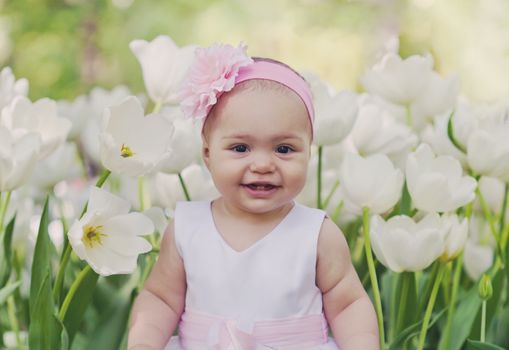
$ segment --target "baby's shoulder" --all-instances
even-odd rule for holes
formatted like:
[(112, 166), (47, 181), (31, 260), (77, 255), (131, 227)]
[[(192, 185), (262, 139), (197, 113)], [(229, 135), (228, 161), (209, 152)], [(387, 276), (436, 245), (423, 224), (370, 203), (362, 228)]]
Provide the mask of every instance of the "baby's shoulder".
[(338, 226), (327, 216), (325, 216), (320, 231), (318, 239), (318, 258), (328, 258), (337, 257), (338, 255), (345, 256), (349, 256), (349, 251), (347, 243), (345, 238), (342, 232)]

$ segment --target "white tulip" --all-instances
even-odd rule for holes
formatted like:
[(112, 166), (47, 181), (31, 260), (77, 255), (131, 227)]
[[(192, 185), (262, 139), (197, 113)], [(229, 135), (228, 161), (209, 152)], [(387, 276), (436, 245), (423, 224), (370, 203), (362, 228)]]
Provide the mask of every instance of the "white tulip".
[(34, 201), (33, 196), (25, 195), (25, 191), (17, 190), (13, 191), (5, 215), (5, 223), (10, 222), (15, 215), (16, 218), (12, 239), (12, 245), (13, 249), (17, 249), (17, 247), (24, 247), (26, 244), (27, 237), (30, 231), (30, 220), (34, 213), (36, 207)]
[[(505, 193), (505, 185), (500, 179), (486, 176), (482, 176), (479, 180), (479, 191), (481, 192), (486, 203), (490, 209), (492, 211), (497, 215), (501, 215), (503, 200)], [(479, 202), (481, 201), (476, 201), (477, 206), (476, 206), (478, 210), (482, 210), (481, 204)], [(505, 216), (509, 219), (509, 208), (507, 206)]]
[[(153, 205), (172, 210), (174, 209), (177, 201), (182, 201), (186, 200), (182, 187), (177, 174), (168, 174), (161, 172), (157, 172), (151, 182), (152, 190), (151, 194)], [(218, 193), (215, 187), (209, 172), (203, 165), (193, 164), (181, 171), (181, 175), (184, 180), (190, 196), (192, 200), (211, 200), (217, 197)]]
[(143, 212), (143, 214), (149, 218), (152, 222), (154, 226), (156, 231), (160, 234), (164, 234), (165, 230), (168, 225), (168, 219), (165, 214), (162, 208), (158, 207), (151, 207)]
[(64, 143), (47, 158), (39, 161), (36, 166), (31, 178), (31, 183), (41, 189), (49, 189), (59, 182), (65, 179), (71, 179), (80, 175), (80, 166), (76, 158), (76, 144), (72, 143)]
[(391, 102), (402, 105), (409, 105), (419, 98), (428, 85), (432, 74), (433, 60), (431, 56), (422, 56), (414, 55), (404, 59), (393, 53), (389, 53), (382, 57), (380, 62), (367, 71), (361, 79), (362, 83), (368, 92), (378, 95)]
[(467, 150), (467, 157), (470, 167), (478, 174), (496, 177), (509, 184), (509, 120), (508, 122), (482, 128), (473, 131), (468, 141)]
[(81, 219), (75, 221), (68, 232), (69, 242), (75, 252), (82, 260), (86, 260), (95, 272), (103, 276), (132, 273), (136, 268), (138, 254), (149, 252), (152, 248), (149, 242), (140, 236), (153, 233), (154, 227), (150, 219), (140, 213), (129, 213), (129, 206), (128, 202), (94, 186), (91, 190), (87, 211)]
[(444, 249), (444, 225), (438, 214), (434, 213), (430, 213), (417, 223), (407, 216), (395, 216), (391, 218), (386, 222), (378, 215), (371, 217), (370, 233), (372, 248), (378, 260), (385, 266), (395, 272), (412, 271), (410, 272), (420, 271), (426, 268), (441, 255)]
[(80, 137), (83, 148), (88, 157), (96, 163), (100, 165), (100, 151), (99, 136), (101, 129), (101, 120), (105, 108), (119, 104), (131, 94), (128, 88), (120, 84), (110, 91), (97, 87), (92, 90), (89, 95), (89, 105), (87, 109), (91, 109), (92, 113), (87, 117), (85, 126)]
[(88, 100), (87, 96), (78, 96), (75, 100), (71, 102), (67, 101), (57, 101), (58, 114), (63, 117), (71, 121), (71, 129), (68, 136), (68, 140), (77, 140), (84, 129), (86, 125), (88, 120), (94, 118), (94, 112), (92, 106)]
[(341, 186), (345, 194), (354, 205), (362, 208), (366, 207), (369, 208), (371, 213), (384, 213), (393, 207), (397, 202), (401, 195), (404, 178), (402, 172), (394, 166), (387, 156), (382, 154), (375, 154), (365, 158), (351, 153), (347, 153), (340, 169), (339, 176)]
[(433, 60), (430, 55), (424, 56), (414, 55), (404, 59), (393, 53), (388, 53), (360, 79), (368, 92), (378, 95), (391, 102), (408, 108), (411, 118), (407, 120), (414, 129), (421, 130), (435, 115), (445, 112), (455, 105), (459, 89), (459, 82), (457, 76), (451, 76), (443, 78), (433, 71)]
[(468, 238), (468, 219), (464, 217), (461, 222), (456, 214), (450, 215), (444, 214), (442, 217), (443, 222), (446, 229), (445, 234), (445, 245), (443, 254), (441, 256), (441, 260), (448, 261), (456, 258), (463, 250), (465, 245)]
[(318, 145), (332, 145), (341, 142), (348, 134), (353, 126), (357, 112), (357, 96), (354, 92), (344, 91), (337, 93), (329, 86), (317, 77), (317, 76), (307, 73), (306, 78), (310, 83), (312, 89), (315, 112), (314, 133), (314, 143)]
[(442, 77), (435, 72), (432, 72), (426, 88), (414, 102), (411, 106), (413, 129), (420, 130), (432, 121), (433, 117), (450, 110), (456, 105), (459, 91), (459, 80), (457, 76), (453, 75), (446, 77)]
[(101, 158), (104, 167), (114, 172), (131, 176), (145, 175), (157, 170), (169, 157), (171, 152), (170, 143), (173, 132), (173, 125), (159, 114), (153, 114), (145, 117), (142, 106), (136, 97), (130, 96), (118, 105), (107, 108), (103, 120), (102, 134), (100, 134)]
[(472, 280), (477, 281), (482, 275), (485, 272), (492, 266), (494, 259), (494, 249), (490, 246), (486, 245), (478, 244), (470, 240), (468, 240), (465, 246), (464, 253), (464, 268), (467, 274)]
[(173, 151), (168, 159), (161, 165), (161, 171), (168, 173), (178, 173), (199, 159), (201, 154), (201, 124), (197, 123), (193, 120), (185, 117), (179, 106), (168, 106), (161, 111), (161, 115), (171, 122), (174, 128), (174, 132), (170, 140), (171, 144), (170, 146)]
[(414, 205), (417, 209), (429, 212), (445, 212), (454, 210), (472, 201), (475, 197), (476, 182), (474, 178), (462, 175), (463, 170), (458, 160), (450, 156), (437, 156), (436, 158), (428, 144), (421, 144), (414, 153), (411, 153), (408, 157), (406, 165), (406, 176), (408, 189)]
[(19, 346), (17, 340), (18, 335), (20, 336), (21, 343), (28, 347), (28, 340), (29, 336), (27, 331), (19, 331), (19, 333), (17, 336), (16, 332), (12, 331), (5, 331), (3, 334), (3, 342), (7, 349), (19, 349)]
[(479, 279), (483, 273), (487, 271), (492, 265), (494, 261), (496, 241), (491, 232), (489, 222), (483, 217), (477, 215), (473, 215), (470, 220), (469, 231), (470, 235), (465, 246), (464, 255), (464, 268), (470, 278), (475, 281)]
[(160, 103), (178, 103), (178, 93), (183, 80), (193, 59), (196, 46), (192, 45), (179, 48), (170, 37), (161, 35), (150, 42), (143, 40), (133, 40), (129, 45), (131, 50), (137, 58), (141, 66), (146, 89), (153, 102)]
[[(453, 144), (448, 135), (448, 127), (450, 112), (436, 116), (433, 123), (426, 126), (421, 133), (421, 140), (430, 145), (436, 155), (449, 155), (459, 160), (463, 167), (467, 167), (467, 160), (466, 155)], [(467, 101), (461, 100), (457, 104), (453, 114), (452, 123), (455, 140), (462, 146), (466, 148), (469, 136), (478, 126), (478, 119), (474, 111), (473, 107), (469, 105)]]
[(358, 116), (353, 128), (349, 136), (359, 153), (364, 156), (379, 153), (386, 154), (393, 162), (404, 155), (406, 156), (417, 143), (417, 138), (409, 127), (398, 122), (390, 114), (374, 104), (365, 103), (360, 106)]
[(10, 130), (4, 127), (0, 126), (0, 192), (11, 191), (21, 186), (28, 180), (35, 165), (41, 145), (40, 134), (33, 132), (27, 132), (18, 136)]
[(24, 78), (16, 81), (14, 76), (10, 67), (4, 67), (0, 72), (0, 111), (5, 107), (9, 105), (15, 96), (26, 96), (28, 92), (28, 81)]
[(3, 125), (12, 130), (17, 134), (21, 134), (29, 132), (35, 132), (40, 134), (41, 142), (41, 148), (37, 158), (41, 159), (46, 158), (65, 141), (71, 127), (71, 122), (57, 115), (57, 107), (55, 101), (45, 98), (32, 103), (30, 100), (23, 96), (17, 96), (12, 100), (11, 104), (2, 110), (0, 125)]

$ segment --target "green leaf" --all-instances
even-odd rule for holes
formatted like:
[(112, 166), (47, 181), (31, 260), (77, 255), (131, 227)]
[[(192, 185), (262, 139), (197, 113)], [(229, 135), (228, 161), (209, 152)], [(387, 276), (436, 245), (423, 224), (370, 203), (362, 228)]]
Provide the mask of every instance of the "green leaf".
[(88, 337), (89, 341), (85, 349), (85, 350), (106, 349), (121, 349), (120, 345), (127, 329), (127, 325), (132, 304), (134, 299), (135, 291), (133, 290), (130, 298), (120, 297), (115, 303), (111, 304), (107, 311), (102, 314), (97, 325), (92, 334)]
[(454, 132), (453, 121), (453, 117), (455, 112), (453, 110), (450, 115), (448, 120), (448, 124), (447, 133), (450, 140), (453, 145), (460, 151), (464, 154), (466, 154), (466, 148), (464, 145), (460, 144), (458, 140), (456, 138)]
[(55, 314), (51, 288), (49, 281), (49, 270), (47, 270), (41, 281), (41, 286), (34, 300), (30, 310), (29, 343), (30, 350), (51, 350), (60, 349), (62, 326)]
[(48, 232), (48, 197), (46, 199), (41, 217), (39, 229), (33, 258), (30, 291), (30, 308), (33, 308), (35, 300), (38, 295), (45, 277), (47, 275), (48, 281), (51, 285), (51, 244)]
[(81, 323), (83, 316), (91, 301), (99, 275), (92, 270), (90, 270), (83, 278), (71, 301), (63, 319), (63, 323), (67, 331), (69, 340), (69, 344), (72, 344), (73, 339)]
[(505, 349), (497, 345), (489, 343), (485, 343), (468, 339), (467, 341), (469, 345), (473, 346), (475, 349), (484, 350), (505, 350)]
[[(474, 285), (466, 294), (464, 298), (459, 303), (454, 314), (451, 327), (451, 336), (447, 350), (460, 350), (470, 333), (476, 317), (481, 305), (481, 300), (478, 295), (477, 285)], [(442, 338), (439, 344), (439, 349), (444, 349), (444, 345), (442, 343)]]
[(4, 288), (0, 289), (0, 305), (4, 304), (8, 297), (21, 285), (21, 281), (16, 281), (16, 282), (6, 285)]
[[(5, 230), (5, 232), (0, 242), (0, 287), (4, 286), (7, 282), (9, 278), (11, 273), (12, 263), (12, 258), (11, 254), (12, 250), (12, 237), (15, 224), (15, 215), (10, 221)], [(0, 232), (0, 237), (2, 236)]]
[[(421, 327), (422, 323), (422, 319), (406, 328), (400, 333), (390, 345), (388, 350), (399, 350), (404, 349), (406, 345), (413, 337), (417, 336), (420, 332)], [(428, 326), (428, 330), (441, 318), (448, 308), (444, 308), (435, 314), (431, 319)]]

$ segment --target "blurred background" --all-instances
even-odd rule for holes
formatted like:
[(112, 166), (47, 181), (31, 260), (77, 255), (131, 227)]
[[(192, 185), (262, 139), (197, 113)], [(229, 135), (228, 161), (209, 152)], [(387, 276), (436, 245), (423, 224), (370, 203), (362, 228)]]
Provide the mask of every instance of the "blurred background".
[(151, 40), (159, 34), (169, 35), (179, 45), (208, 45), (215, 42), (237, 43), (243, 41), (248, 44), (251, 56), (268, 56), (285, 61), (297, 69), (312, 71), (339, 89), (360, 90), (358, 79), (367, 67), (375, 62), (382, 51), (399, 46), (399, 53), (403, 57), (418, 53), (430, 53), (435, 61), (435, 69), (442, 74), (456, 73), (460, 76), (462, 94), (473, 100), (489, 102), (509, 97), (509, 0), (366, 0), (362, 1), (322, 0), (100, 0), (0, 0), (0, 67), (11, 66), (16, 78), (26, 77), (30, 83), (30, 98), (72, 99), (96, 86), (108, 88), (124, 83), (134, 92), (143, 92), (143, 81), (138, 63), (128, 46), (132, 39)]

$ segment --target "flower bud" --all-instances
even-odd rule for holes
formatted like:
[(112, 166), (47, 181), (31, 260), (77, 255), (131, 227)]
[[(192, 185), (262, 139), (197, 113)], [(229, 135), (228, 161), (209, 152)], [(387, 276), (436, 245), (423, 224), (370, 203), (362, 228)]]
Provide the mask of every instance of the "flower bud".
[(490, 299), (493, 293), (493, 289), (490, 276), (484, 273), (479, 283), (479, 287), (478, 291), (480, 298), (484, 301)]

